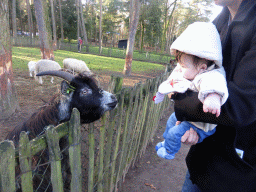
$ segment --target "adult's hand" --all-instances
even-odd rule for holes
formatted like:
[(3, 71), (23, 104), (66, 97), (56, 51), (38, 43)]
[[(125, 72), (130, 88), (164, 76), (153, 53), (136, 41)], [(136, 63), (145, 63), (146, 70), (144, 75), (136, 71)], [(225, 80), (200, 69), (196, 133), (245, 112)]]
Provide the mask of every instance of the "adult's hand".
[(189, 128), (191, 129), (185, 132), (185, 133), (181, 138), (181, 142), (188, 145), (194, 145), (198, 142), (199, 138), (199, 136), (196, 131), (192, 128)]

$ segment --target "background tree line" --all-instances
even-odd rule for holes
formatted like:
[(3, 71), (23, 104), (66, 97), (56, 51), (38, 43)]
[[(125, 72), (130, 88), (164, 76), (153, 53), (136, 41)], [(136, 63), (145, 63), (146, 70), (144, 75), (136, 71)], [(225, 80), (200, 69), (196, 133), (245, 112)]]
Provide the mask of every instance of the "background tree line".
[[(69, 40), (76, 39), (81, 36), (85, 44), (93, 42), (99, 43), (101, 41), (103, 46), (105, 42), (113, 43), (120, 39), (128, 39), (129, 33), (130, 12), (132, 8), (130, 5), (132, 1), (139, 1), (140, 5), (139, 15), (135, 38), (134, 42), (134, 46), (141, 51), (145, 50), (158, 51), (169, 53), (169, 46), (181, 32), (185, 29), (187, 25), (196, 21), (208, 21), (211, 14), (211, 8), (213, 0), (128, 0), (52, 0), (43, 0), (45, 6), (48, 10), (47, 12), (52, 31), (52, 38), (54, 41), (67, 39)], [(27, 35), (36, 36), (38, 29), (36, 22), (35, 9), (35, 5), (34, 0), (9, 0), (10, 20), (10, 29), (15, 38), (15, 30), (20, 35)], [(24, 34), (25, 31), (29, 33)]]
[(196, 21), (208, 21), (211, 14), (211, 8), (213, 0), (97, 0), (2, 0), (0, 7), (0, 21), (1, 25), (0, 30), (0, 119), (6, 118), (19, 108), (13, 82), (11, 38), (14, 44), (18, 35), (28, 35), (32, 46), (32, 39), (39, 37), (41, 54), (42, 59), (54, 59), (54, 55), (53, 50), (56, 49), (57, 41), (67, 39), (70, 41), (82, 37), (85, 45), (94, 42), (99, 46), (99, 55), (101, 52), (102, 43), (112, 41), (113, 46), (116, 39), (128, 39), (124, 69), (124, 75), (131, 75), (133, 52), (134, 46), (141, 51), (146, 49), (149, 51), (161, 51), (161, 53), (169, 53), (169, 47), (178, 35), (185, 29), (187, 25)]

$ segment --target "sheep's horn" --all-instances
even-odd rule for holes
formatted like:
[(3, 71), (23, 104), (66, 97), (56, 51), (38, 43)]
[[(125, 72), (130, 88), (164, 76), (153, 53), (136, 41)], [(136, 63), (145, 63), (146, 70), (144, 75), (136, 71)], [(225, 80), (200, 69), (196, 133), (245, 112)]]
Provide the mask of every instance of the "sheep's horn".
[(74, 77), (75, 76), (70, 73), (63, 71), (59, 71), (55, 70), (57, 71), (47, 71), (41, 72), (35, 75), (38, 76), (42, 76), (47, 75), (56, 76), (64, 79), (68, 81), (69, 82), (71, 82)]

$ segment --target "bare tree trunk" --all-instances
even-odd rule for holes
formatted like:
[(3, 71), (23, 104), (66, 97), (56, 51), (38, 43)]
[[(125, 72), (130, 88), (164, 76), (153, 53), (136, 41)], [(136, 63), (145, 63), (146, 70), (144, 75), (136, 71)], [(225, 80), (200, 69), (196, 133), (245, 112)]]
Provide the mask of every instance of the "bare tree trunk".
[(64, 41), (64, 37), (63, 24), (62, 13), (61, 0), (58, 0), (59, 4), (60, 12), (60, 18), (61, 32), (61, 41)]
[(177, 22), (177, 18), (173, 18), (172, 21), (172, 25), (170, 27), (170, 34), (169, 32), (170, 36), (170, 44), (168, 45), (171, 45), (176, 38), (176, 34), (175, 33), (177, 25), (176, 24)]
[(56, 26), (55, 18), (54, 9), (54, 5), (53, 1), (55, 0), (50, 0), (51, 8), (52, 25), (53, 31), (53, 50), (56, 50), (57, 48), (57, 41)]
[(144, 33), (145, 27), (144, 20), (142, 20), (141, 23), (141, 34), (140, 39), (141, 37), (140, 42), (140, 51), (142, 52), (143, 51), (144, 39)]
[(16, 15), (16, 0), (12, 0), (12, 19), (13, 33), (13, 44), (15, 44), (17, 39), (17, 30)]
[[(169, 1), (167, 0), (166, 2), (165, 15), (165, 19), (163, 32), (162, 36), (161, 45), (161, 52), (163, 53), (165, 47), (166, 41), (168, 34), (167, 36), (167, 31), (169, 27), (174, 11), (176, 7), (177, 0), (174, 0), (169, 6), (168, 3)], [(173, 7), (171, 13), (168, 17), (168, 14), (169, 10), (172, 5)]]
[(102, 52), (102, 0), (99, 0), (100, 6), (100, 11), (99, 26), (99, 54), (103, 53)]
[(20, 27), (20, 31), (23, 32), (24, 30), (23, 31), (24, 27), (23, 29), (22, 15), (22, 10), (19, 6), (20, 16), (20, 23), (19, 21)]
[(79, 6), (79, 0), (76, 0), (76, 4), (77, 18), (77, 40), (80, 36), (80, 17), (79, 14), (80, 16), (79, 11), (80, 13), (79, 9), (80, 11)]
[(26, 0), (27, 8), (28, 20), (29, 30), (30, 44), (31, 46), (32, 44), (32, 38), (33, 28), (33, 24), (31, 10), (30, 4), (29, 0)]
[(52, 36), (49, 19), (48, 14), (48, 9), (46, 0), (34, 0), (35, 11), (36, 13), (36, 18), (38, 27), (40, 42), (41, 55), (42, 59), (54, 59), (54, 55), (52, 47)]
[(166, 36), (167, 22), (169, 9), (168, 4), (169, 0), (166, 0), (164, 8), (164, 12), (163, 16), (164, 14), (164, 18), (163, 21), (164, 19), (163, 31), (161, 39), (161, 53), (163, 53), (164, 49), (164, 45), (166, 41)]
[[(91, 4), (91, 16), (92, 14), (91, 18), (91, 22), (92, 24), (93, 16), (93, 12), (94, 14), (93, 9), (93, 4)], [(95, 35), (93, 35), (93, 27), (91, 27), (91, 32), (90, 30), (91, 34), (91, 38), (93, 38), (95, 42)]]
[(173, 33), (175, 26), (175, 21), (173, 17), (172, 17), (170, 22), (167, 34), (168, 34), (167, 38), (166, 49), (167, 50), (166, 53), (169, 54), (170, 54), (170, 49), (169, 49), (171, 45), (173, 42), (173, 35), (174, 37)]
[(88, 43), (87, 35), (85, 25), (83, 14), (83, 11), (82, 2), (83, 1), (79, 0), (80, 9), (81, 23), (82, 30), (83, 34), (83, 40), (85, 45), (89, 44)]
[(131, 0), (130, 3), (130, 15), (129, 32), (129, 36), (127, 48), (126, 55), (125, 64), (123, 73), (125, 74), (123, 75), (129, 76), (131, 75), (131, 71), (133, 55), (134, 43), (138, 23), (139, 19), (140, 9), (141, 4), (140, 0)]
[(11, 43), (9, 25), (9, 17), (8, 4), (8, 0), (2, 0), (1, 4), (0, 5), (0, 21), (1, 25), (0, 30), (0, 120), (5, 119), (7, 118), (17, 110), (19, 110), (19, 107), (13, 79), (12, 58)]

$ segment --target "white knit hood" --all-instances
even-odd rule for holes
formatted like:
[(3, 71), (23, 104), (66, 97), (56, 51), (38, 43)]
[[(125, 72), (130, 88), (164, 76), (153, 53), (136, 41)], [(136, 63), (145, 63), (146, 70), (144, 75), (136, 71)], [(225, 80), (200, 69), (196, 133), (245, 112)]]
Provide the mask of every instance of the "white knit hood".
[(171, 46), (171, 54), (175, 55), (176, 54), (176, 50), (178, 50), (185, 53), (197, 56), (201, 58), (205, 58), (205, 59), (214, 61), (217, 66), (221, 67), (222, 65), (222, 50), (220, 37), (218, 32), (214, 24), (206, 22), (195, 22), (187, 27), (181, 35), (175, 40)]

